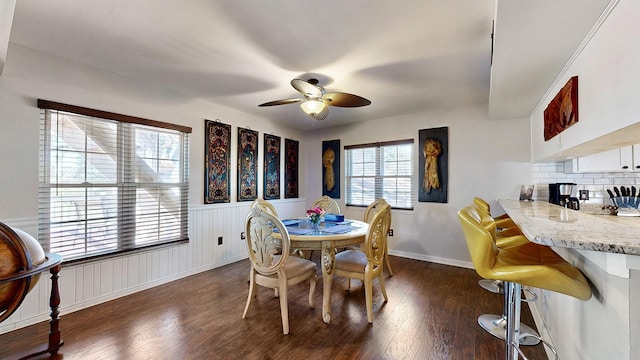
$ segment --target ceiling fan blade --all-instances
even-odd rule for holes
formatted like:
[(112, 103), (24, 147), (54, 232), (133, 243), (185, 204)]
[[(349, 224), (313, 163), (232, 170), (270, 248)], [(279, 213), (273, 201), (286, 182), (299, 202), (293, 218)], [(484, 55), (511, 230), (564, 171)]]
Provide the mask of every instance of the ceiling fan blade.
[(324, 95), (324, 88), (310, 83), (308, 81), (300, 79), (293, 79), (290, 84), (298, 91), (307, 97), (314, 98), (318, 98)]
[(370, 105), (371, 101), (362, 97), (355, 95), (347, 93), (339, 92), (334, 92), (328, 93), (322, 96), (321, 100), (325, 103), (329, 105), (341, 107), (358, 107)]
[(272, 106), (277, 105), (281, 105), (295, 103), (302, 101), (303, 101), (303, 99), (297, 98), (295, 99), (285, 99), (272, 101), (268, 102), (258, 105), (260, 107)]

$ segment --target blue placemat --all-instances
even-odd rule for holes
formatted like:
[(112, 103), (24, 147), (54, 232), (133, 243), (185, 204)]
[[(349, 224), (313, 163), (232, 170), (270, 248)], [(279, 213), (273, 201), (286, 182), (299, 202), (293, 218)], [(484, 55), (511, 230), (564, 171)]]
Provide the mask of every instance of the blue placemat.
[(300, 223), (301, 220), (297, 219), (286, 219), (281, 222), (286, 226), (296, 225), (296, 224)]
[(323, 234), (324, 233), (339, 234), (347, 233), (352, 231), (356, 229), (358, 229), (358, 227), (349, 225), (336, 225), (334, 226), (326, 227), (322, 229)]
[(325, 220), (325, 226), (343, 225), (347, 225), (351, 223), (352, 222), (351, 220), (337, 221), (331, 221)]

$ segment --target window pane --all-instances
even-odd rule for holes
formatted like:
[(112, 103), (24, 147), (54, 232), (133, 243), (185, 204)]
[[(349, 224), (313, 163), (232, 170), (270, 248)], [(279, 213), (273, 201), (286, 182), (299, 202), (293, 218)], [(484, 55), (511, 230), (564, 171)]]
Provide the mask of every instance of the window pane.
[(412, 172), (412, 165), (411, 161), (402, 161), (397, 164), (397, 175), (402, 176), (411, 176)]
[(364, 163), (363, 166), (363, 175), (366, 176), (376, 176), (376, 166), (375, 162), (371, 162), (367, 163)]
[(411, 161), (412, 157), (412, 146), (410, 145), (399, 145), (397, 149), (398, 151), (398, 161)]
[(363, 153), (363, 162), (375, 162), (376, 158), (376, 149), (374, 148), (364, 148), (366, 149), (362, 149)]
[(180, 236), (180, 229), (181, 217), (179, 196), (180, 192), (175, 189), (147, 188), (137, 190), (136, 201), (136, 215), (137, 221), (135, 237), (135, 244), (138, 245), (169, 239), (175, 237)]
[(383, 166), (382, 175), (387, 176), (394, 176), (398, 174), (397, 168), (398, 166), (397, 162), (384, 162)]
[(176, 160), (180, 160), (180, 136), (177, 134), (159, 133), (159, 156), (161, 159)]
[(180, 179), (180, 165), (179, 161), (165, 160), (159, 160), (159, 166), (158, 181), (164, 183), (178, 183)]
[(413, 209), (413, 165), (412, 161), (413, 151), (413, 142), (408, 140), (407, 144), (374, 146), (367, 148), (345, 149), (346, 163), (345, 173), (347, 178), (347, 205), (362, 205), (366, 206), (378, 198), (384, 198), (395, 208)]
[(96, 184), (99, 183), (103, 184), (108, 183), (112, 184), (117, 182), (117, 172), (116, 159), (111, 155), (100, 153), (87, 153), (87, 182)]
[(117, 230), (117, 213), (116, 188), (94, 188), (88, 189), (83, 187), (78, 188), (52, 189), (50, 199), (50, 214), (51, 218), (50, 231), (51, 237), (57, 240), (51, 244), (50, 251), (75, 255), (83, 255), (112, 249), (116, 248)]
[(364, 161), (364, 150), (362, 149), (353, 149), (355, 150), (350, 150), (351, 154), (351, 157), (352, 161), (354, 164), (359, 163), (363, 163)]
[(79, 184), (85, 182), (85, 154), (81, 152), (69, 151), (52, 151), (50, 162), (51, 166), (50, 171), (50, 177), (49, 181), (52, 183), (67, 184)]

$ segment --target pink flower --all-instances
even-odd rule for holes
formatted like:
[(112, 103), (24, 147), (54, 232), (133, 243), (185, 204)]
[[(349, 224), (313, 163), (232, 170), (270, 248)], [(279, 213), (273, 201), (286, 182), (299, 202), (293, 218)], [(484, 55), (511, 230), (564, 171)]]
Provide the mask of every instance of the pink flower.
[(326, 212), (322, 209), (318, 207), (317, 207), (307, 210), (306, 214), (307, 216), (318, 215), (324, 215), (325, 213)]
[(321, 217), (325, 214), (324, 210), (318, 207), (317, 207), (307, 210), (306, 214), (312, 224), (317, 224), (321, 221)]

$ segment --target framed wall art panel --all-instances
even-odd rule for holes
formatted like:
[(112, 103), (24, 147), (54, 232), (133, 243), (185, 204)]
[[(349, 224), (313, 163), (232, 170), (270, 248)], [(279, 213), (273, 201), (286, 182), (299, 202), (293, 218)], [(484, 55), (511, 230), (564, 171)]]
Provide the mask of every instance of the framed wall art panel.
[(418, 193), (420, 202), (431, 202), (448, 203), (448, 127), (441, 127), (439, 128), (423, 129), (419, 131), (419, 177), (418, 182), (419, 186)]
[(263, 199), (280, 199), (280, 148), (281, 138), (277, 136), (268, 134), (264, 134), (264, 194)]
[(547, 141), (554, 137), (578, 122), (578, 76), (572, 76), (555, 97), (550, 102), (544, 112), (544, 140)]
[(299, 147), (299, 142), (291, 139), (285, 139), (285, 152), (286, 156), (285, 165), (285, 198), (299, 198), (298, 177), (298, 169)]
[(251, 201), (257, 199), (257, 194), (258, 154), (258, 132), (248, 129), (238, 128), (238, 183), (237, 190), (238, 201)]
[(229, 173), (230, 165), (231, 135), (231, 126), (215, 121), (205, 119), (205, 195), (204, 204), (217, 203), (224, 203), (230, 201)]
[(322, 173), (323, 179), (322, 184), (322, 194), (334, 198), (340, 198), (340, 140), (322, 141)]

